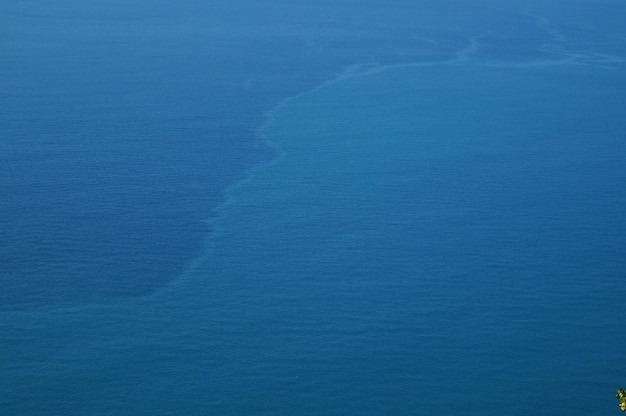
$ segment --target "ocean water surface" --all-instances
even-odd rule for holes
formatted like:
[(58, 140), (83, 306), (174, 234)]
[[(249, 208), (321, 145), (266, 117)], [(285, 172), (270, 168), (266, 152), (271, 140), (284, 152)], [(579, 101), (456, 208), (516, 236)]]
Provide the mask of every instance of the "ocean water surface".
[[(136, 23), (120, 26), (138, 37), (120, 43), (134, 51), (141, 39), (145, 56), (119, 70), (112, 83), (90, 75), (64, 87), (10, 70), (3, 102), (25, 106), (2, 111), (2, 147), (3, 301), (0, 316), (0, 405), (6, 415), (495, 415), (618, 414), (614, 392), (624, 382), (626, 350), (624, 271), (626, 267), (626, 179), (624, 34), (617, 17), (624, 7), (617, 2), (578, 2), (563, 10), (561, 2), (518, 4), (512, 1), (498, 4), (395, 5), (396, 9), (369, 3), (368, 12), (347, 3), (326, 8), (302, 2), (286, 9), (282, 27), (269, 13), (227, 5), (195, 6), (173, 17), (155, 8), (147, 21), (143, 9), (96, 8), (68, 20), (80, 26), (95, 16), (108, 40), (124, 15)], [(158, 45), (143, 36), (158, 34), (186, 65), (160, 63), (141, 77)], [(14, 27), (3, 44), (17, 69), (27, 61), (17, 48), (25, 35)], [(60, 12), (82, 10), (71, 2), (51, 19), (16, 1), (10, 10), (54, 26)], [(222, 57), (238, 56), (220, 66), (207, 56), (194, 63), (193, 57), (210, 38)], [(199, 27), (219, 14), (235, 26)], [(39, 72), (66, 77), (64, 66)], [(177, 50), (180, 40), (197, 39), (191, 48)], [(82, 30), (53, 33), (74, 39)], [(315, 23), (301, 23), (314, 9)], [(117, 10), (103, 21), (102, 11)], [(409, 43), (410, 20), (416, 27)], [(36, 94), (33, 85), (50, 88)]]

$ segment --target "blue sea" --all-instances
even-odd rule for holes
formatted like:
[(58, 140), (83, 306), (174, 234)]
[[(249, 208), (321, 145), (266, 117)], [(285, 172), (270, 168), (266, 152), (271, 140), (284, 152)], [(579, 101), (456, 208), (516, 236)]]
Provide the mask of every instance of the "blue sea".
[(464, 415), (619, 415), (615, 390), (626, 382), (626, 3), (612, 0), (476, 1), (266, 1), (147, 1), (3, 0), (0, 7), (0, 412), (1, 416), (56, 415)]

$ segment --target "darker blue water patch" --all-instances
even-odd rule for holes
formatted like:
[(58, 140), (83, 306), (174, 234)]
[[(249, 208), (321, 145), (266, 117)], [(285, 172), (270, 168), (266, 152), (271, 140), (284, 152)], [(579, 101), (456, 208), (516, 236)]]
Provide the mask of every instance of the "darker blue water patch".
[(209, 228), (207, 220), (221, 200), (223, 189), (239, 178), (247, 168), (272, 156), (271, 150), (257, 143), (253, 126), (261, 117), (239, 112), (240, 121), (228, 116), (233, 109), (247, 106), (235, 94), (225, 95), (217, 85), (213, 95), (221, 97), (212, 104), (198, 102), (185, 88), (192, 84), (202, 85), (202, 78), (171, 79), (166, 87), (160, 83), (168, 81), (150, 67), (154, 62), (140, 60), (122, 64), (130, 72), (111, 73), (95, 68), (97, 62), (82, 63), (79, 56), (48, 65), (42, 75), (40, 67), (30, 69), (32, 80), (24, 76), (25, 85), (13, 84), (5, 106), (16, 110), (4, 114), (2, 126), (9, 137), (3, 146), (1, 172), (3, 242), (0, 254), (3, 282), (2, 305), (14, 306), (55, 302), (89, 302), (148, 293), (170, 281), (195, 257), (201, 253)]

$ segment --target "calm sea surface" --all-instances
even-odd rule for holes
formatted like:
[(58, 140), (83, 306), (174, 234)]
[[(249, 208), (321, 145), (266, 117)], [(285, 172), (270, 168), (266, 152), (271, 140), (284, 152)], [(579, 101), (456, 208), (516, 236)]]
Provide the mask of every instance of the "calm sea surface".
[[(157, 7), (142, 30), (142, 8), (122, 11), (101, 5), (85, 12), (67, 0), (65, 7), (37, 14), (35, 5), (19, 2), (1, 6), (54, 36), (47, 41), (59, 52), (65, 36), (78, 46), (81, 32), (88, 35), (83, 51), (70, 50), (46, 69), (26, 65), (45, 58), (45, 37), (5, 26), (2, 46), (6, 52), (1, 115), (1, 210), (0, 414), (13, 415), (558, 415), (619, 414), (614, 390), (626, 384), (626, 288), (623, 279), (626, 268), (626, 67), (623, 61), (626, 39), (616, 16), (624, 7), (617, 3), (581, 3), (565, 12), (556, 5), (456, 10), (396, 5), (399, 10), (382, 12), (374, 6), (360, 17), (373, 25), (366, 30), (348, 17), (355, 6), (315, 9), (316, 22), (287, 28), (252, 10), (235, 19), (227, 7), (195, 8), (171, 17)], [(413, 36), (420, 53), (408, 47), (409, 22), (393, 16), (411, 11), (425, 29)], [(248, 45), (231, 63), (195, 54), (211, 38), (212, 57)], [(121, 57), (140, 50), (143, 58), (124, 62), (107, 59), (116, 27)], [(183, 60), (149, 67), (162, 57), (149, 35), (159, 35), (167, 51)], [(202, 26), (214, 13), (230, 15), (237, 27)], [(304, 3), (285, 12), (290, 25), (311, 12)], [(297, 50), (301, 65), (274, 66)], [(39, 46), (44, 57), (18, 48), (23, 43)], [(460, 30), (453, 23), (469, 12), (476, 13)], [(88, 72), (117, 62), (117, 71)], [(96, 17), (96, 30), (85, 31), (85, 22)], [(250, 22), (274, 22), (260, 30)], [(349, 63), (360, 64), (332, 77)], [(333, 46), (326, 36), (347, 42)], [(176, 47), (195, 38), (193, 47)]]

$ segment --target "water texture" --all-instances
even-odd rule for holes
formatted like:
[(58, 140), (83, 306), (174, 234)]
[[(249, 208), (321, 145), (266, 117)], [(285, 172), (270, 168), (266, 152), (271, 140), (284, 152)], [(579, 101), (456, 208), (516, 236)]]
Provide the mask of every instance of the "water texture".
[[(3, 64), (2, 159), (2, 310), (0, 317), (0, 405), (6, 415), (295, 415), (363, 415), (618, 414), (614, 391), (625, 379), (624, 297), (626, 179), (624, 41), (619, 2), (535, 3), (410, 3), (316, 5), (304, 3), (256, 5), (240, 3), (127, 5), (94, 2), (88, 9), (66, 0), (54, 7), (36, 2), (11, 2), (0, 7), (37, 28), (27, 33), (6, 17), (2, 32)], [(116, 36), (119, 54), (110, 56)]]

